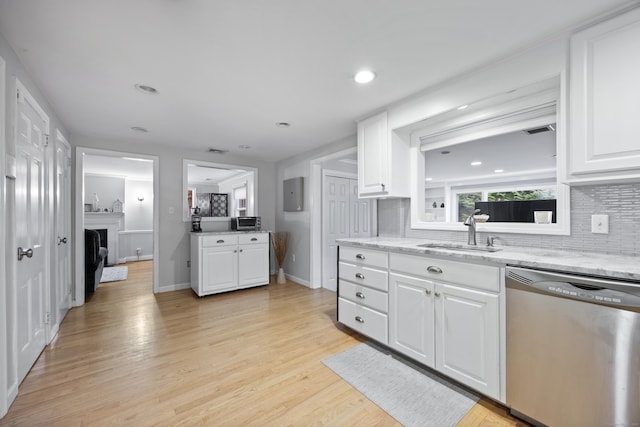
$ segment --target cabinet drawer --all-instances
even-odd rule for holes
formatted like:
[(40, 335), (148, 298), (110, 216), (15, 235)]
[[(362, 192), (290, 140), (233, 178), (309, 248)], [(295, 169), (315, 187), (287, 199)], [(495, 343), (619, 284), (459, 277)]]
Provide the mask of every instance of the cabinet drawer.
[(405, 273), (433, 280), (460, 284), (471, 287), (495, 292), (499, 292), (500, 288), (500, 267), (483, 265), (419, 256), (391, 253), (390, 256), (390, 270)]
[(384, 271), (368, 267), (350, 264), (343, 262), (339, 262), (339, 279), (351, 281), (355, 283), (364, 285), (376, 289), (381, 290), (386, 292), (388, 289), (388, 279), (387, 281), (388, 274), (386, 270)]
[(384, 313), (388, 313), (388, 293), (377, 290), (343, 280), (339, 284), (339, 296), (358, 304), (364, 305)]
[(338, 303), (338, 320), (347, 326), (375, 340), (384, 344), (388, 344), (388, 320), (387, 315), (380, 313), (358, 304), (356, 304), (343, 298), (339, 298)]
[(237, 236), (239, 244), (248, 244), (269, 243), (269, 233), (248, 233), (246, 234), (241, 234)]
[(367, 249), (344, 246), (340, 246), (340, 260), (343, 261), (358, 265), (366, 265), (376, 267), (382, 269), (388, 269), (388, 254), (386, 251), (382, 251)]
[(237, 245), (238, 239), (236, 235), (210, 235), (206, 236), (201, 236), (202, 243), (202, 247), (226, 246), (227, 245)]

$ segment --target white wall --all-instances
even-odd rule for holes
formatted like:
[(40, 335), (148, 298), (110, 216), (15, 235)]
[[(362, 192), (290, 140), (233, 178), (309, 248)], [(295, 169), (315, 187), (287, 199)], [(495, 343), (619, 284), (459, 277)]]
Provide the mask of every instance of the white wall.
[[(127, 179), (124, 182), (124, 201), (124, 213), (125, 231), (148, 230), (153, 230), (153, 181), (146, 181)], [(138, 198), (143, 198), (142, 202)]]
[[(159, 162), (159, 183), (160, 192), (157, 196), (159, 200), (159, 224), (158, 235), (159, 259), (155, 260), (159, 263), (159, 292), (190, 287), (190, 271), (186, 264), (190, 259), (189, 239), (190, 223), (182, 221), (182, 194), (183, 178), (182, 163), (184, 158), (191, 159), (195, 158), (213, 162), (254, 167), (258, 169), (257, 189), (259, 214), (263, 219), (263, 230), (273, 230), (275, 226), (275, 167), (274, 163), (232, 155), (228, 153), (222, 156), (204, 152), (183, 151), (180, 147), (180, 142), (176, 141), (176, 146), (167, 146), (145, 142), (136, 139), (115, 141), (79, 135), (71, 135), (70, 142), (73, 147), (83, 147), (116, 151), (137, 154), (158, 156)], [(220, 222), (203, 222), (202, 226), (205, 231), (225, 231), (231, 229), (228, 221)], [(75, 163), (76, 150), (74, 149), (73, 154)], [(73, 182), (73, 193), (77, 184)]]
[[(284, 267), (285, 272), (291, 279), (308, 286), (310, 285), (311, 254), (310, 250), (311, 238), (311, 210), (315, 202), (320, 204), (320, 200), (313, 200), (310, 188), (310, 166), (313, 159), (321, 157), (349, 148), (355, 147), (356, 143), (356, 134), (294, 157), (276, 163), (277, 175), (276, 189), (277, 193), (276, 202), (276, 230), (281, 231), (286, 231), (290, 232), (289, 247)], [(294, 177), (304, 177), (304, 210), (300, 212), (284, 212), (283, 205), (283, 181)], [(356, 128), (355, 121), (352, 128), (355, 134)], [(321, 223), (318, 218), (317, 226), (321, 227)]]
[(99, 199), (98, 206), (101, 211), (106, 208), (111, 210), (113, 204), (117, 199), (124, 203), (125, 197), (125, 179), (122, 177), (114, 177), (99, 175), (85, 174), (85, 192), (84, 190), (85, 203), (93, 203), (93, 194), (96, 193)]

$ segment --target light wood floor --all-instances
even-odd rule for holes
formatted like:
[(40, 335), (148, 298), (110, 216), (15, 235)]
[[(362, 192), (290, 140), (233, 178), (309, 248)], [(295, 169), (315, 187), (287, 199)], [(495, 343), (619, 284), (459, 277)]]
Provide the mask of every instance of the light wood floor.
[[(129, 280), (100, 285), (89, 304), (71, 310), (62, 324), (58, 336), (42, 354), (22, 384), (17, 398), (0, 425), (42, 426), (107, 425), (157, 425), (276, 426), (329, 425), (394, 426), (398, 423), (321, 363), (323, 359), (365, 341), (363, 337), (335, 323), (336, 294), (323, 290), (310, 290), (294, 283), (268, 286), (201, 298), (196, 297), (190, 289), (154, 295), (151, 290), (151, 260), (129, 264)], [(461, 422), (459, 426), (507, 426), (524, 425), (507, 416), (505, 409), (483, 399)]]

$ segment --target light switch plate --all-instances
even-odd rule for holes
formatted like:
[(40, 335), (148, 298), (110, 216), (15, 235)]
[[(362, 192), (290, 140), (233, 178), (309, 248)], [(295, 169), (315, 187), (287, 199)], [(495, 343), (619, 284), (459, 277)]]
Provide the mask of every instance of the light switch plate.
[(595, 234), (609, 234), (609, 215), (592, 215), (591, 220), (591, 232)]

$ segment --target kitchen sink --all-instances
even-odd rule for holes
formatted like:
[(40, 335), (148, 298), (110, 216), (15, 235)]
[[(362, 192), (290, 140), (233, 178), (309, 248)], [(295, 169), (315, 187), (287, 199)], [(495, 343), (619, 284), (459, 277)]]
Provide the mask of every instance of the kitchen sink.
[(442, 249), (464, 251), (496, 252), (502, 249), (491, 246), (478, 246), (462, 244), (454, 243), (427, 243), (417, 245), (418, 247)]

